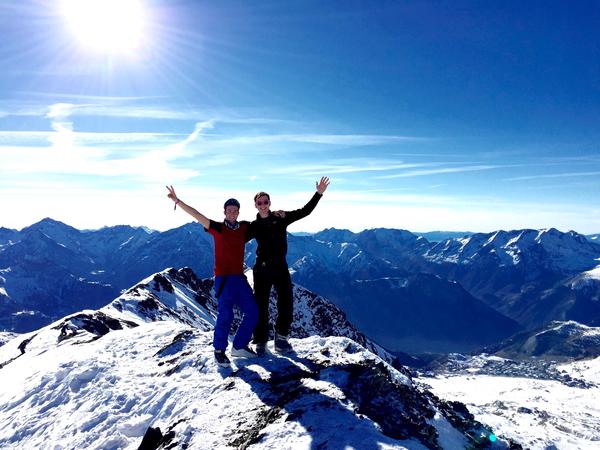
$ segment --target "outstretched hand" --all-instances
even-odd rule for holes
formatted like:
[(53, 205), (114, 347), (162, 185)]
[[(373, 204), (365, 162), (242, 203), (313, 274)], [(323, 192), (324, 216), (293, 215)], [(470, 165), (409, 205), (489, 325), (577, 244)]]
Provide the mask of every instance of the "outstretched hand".
[(169, 192), (167, 196), (174, 202), (175, 202), (174, 209), (176, 209), (177, 204), (179, 200), (172, 185), (170, 186), (166, 186), (166, 187)]
[(318, 193), (322, 195), (326, 190), (329, 185), (330, 181), (328, 177), (322, 177), (320, 181), (316, 183), (316, 189)]

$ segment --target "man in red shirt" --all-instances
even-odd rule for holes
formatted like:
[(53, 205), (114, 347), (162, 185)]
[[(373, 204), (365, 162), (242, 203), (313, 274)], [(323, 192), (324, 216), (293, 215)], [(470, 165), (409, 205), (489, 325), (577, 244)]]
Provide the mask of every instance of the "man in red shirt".
[(215, 277), (214, 287), (218, 301), (218, 312), (213, 341), (215, 359), (220, 366), (229, 366), (230, 362), (225, 353), (228, 343), (229, 331), (234, 317), (233, 307), (236, 303), (244, 315), (234, 339), (231, 355), (235, 357), (256, 357), (256, 353), (248, 347), (254, 329), (258, 320), (258, 310), (252, 290), (244, 274), (244, 254), (245, 244), (249, 239), (249, 221), (237, 222), (240, 205), (236, 199), (230, 199), (225, 202), (224, 209), (225, 220), (219, 223), (209, 219), (192, 207), (186, 204), (178, 198), (173, 187), (167, 185), (168, 196), (175, 204), (175, 208), (179, 205), (184, 211), (196, 219), (214, 239), (215, 263), (214, 273)]

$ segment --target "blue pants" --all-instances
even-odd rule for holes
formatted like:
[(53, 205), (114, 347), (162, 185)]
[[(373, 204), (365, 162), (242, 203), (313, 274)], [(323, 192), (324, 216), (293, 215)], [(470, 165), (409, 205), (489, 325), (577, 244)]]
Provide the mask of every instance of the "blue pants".
[(242, 348), (248, 345), (255, 327), (258, 320), (258, 310), (252, 290), (246, 278), (243, 274), (235, 275), (215, 276), (215, 291), (219, 292), (221, 284), (225, 282), (218, 300), (218, 313), (214, 333), (214, 339), (213, 343), (216, 350), (224, 350), (227, 348), (229, 331), (234, 318), (233, 306), (237, 305), (243, 314), (243, 318), (234, 338), (233, 343), (234, 348)]

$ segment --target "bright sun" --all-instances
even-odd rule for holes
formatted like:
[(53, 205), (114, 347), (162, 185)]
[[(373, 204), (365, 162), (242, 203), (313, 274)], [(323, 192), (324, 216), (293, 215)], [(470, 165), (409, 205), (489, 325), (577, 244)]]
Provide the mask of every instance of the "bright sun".
[(142, 6), (140, 0), (62, 0), (62, 10), (78, 40), (83, 45), (105, 53), (133, 53), (140, 45), (143, 33), (144, 18)]

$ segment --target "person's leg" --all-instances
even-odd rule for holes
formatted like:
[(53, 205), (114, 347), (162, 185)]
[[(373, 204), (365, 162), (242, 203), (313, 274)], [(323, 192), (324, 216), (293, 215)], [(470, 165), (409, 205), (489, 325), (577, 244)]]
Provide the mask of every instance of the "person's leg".
[(281, 266), (274, 276), (274, 284), (277, 295), (277, 318), (275, 328), (276, 333), (283, 336), (288, 336), (293, 319), (293, 299), (291, 278), (287, 266)]
[(254, 330), (253, 339), (254, 344), (263, 344), (268, 341), (269, 333), (269, 300), (272, 283), (270, 272), (264, 268), (259, 268), (255, 267), (253, 270), (254, 282), (254, 295), (258, 309), (258, 319), (257, 324)]
[[(220, 296), (218, 299), (217, 318), (215, 326), (213, 343), (215, 350), (225, 351), (227, 347), (229, 331), (234, 317), (233, 312), (233, 299), (230, 281), (232, 280), (227, 279)], [(215, 279), (215, 291), (219, 288), (220, 284), (224, 282), (224, 278), (218, 275)]]
[(247, 347), (257, 323), (258, 319), (258, 308), (252, 290), (247, 281), (244, 275), (232, 276), (235, 283), (236, 302), (243, 314), (243, 318), (233, 341), (233, 347), (238, 349)]

